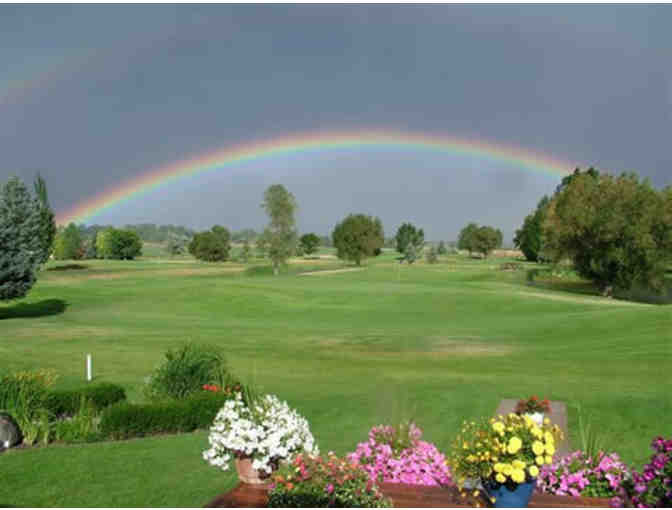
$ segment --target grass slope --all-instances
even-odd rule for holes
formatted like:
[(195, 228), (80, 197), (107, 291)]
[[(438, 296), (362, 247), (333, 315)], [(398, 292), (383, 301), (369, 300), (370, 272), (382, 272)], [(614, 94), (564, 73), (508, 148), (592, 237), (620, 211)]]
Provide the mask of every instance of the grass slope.
[[(20, 303), (0, 305), (0, 357), (3, 369), (55, 368), (62, 376), (58, 384), (64, 388), (83, 384), (85, 353), (93, 353), (95, 378), (124, 384), (131, 399), (140, 400), (142, 382), (167, 349), (188, 339), (224, 345), (232, 367), (244, 380), (256, 382), (264, 391), (276, 393), (307, 416), (322, 451), (351, 452), (372, 425), (413, 416), (425, 431), (425, 437), (445, 450), (463, 420), (493, 413), (500, 399), (536, 394), (569, 403), (571, 440), (578, 447), (577, 417), (571, 406), (578, 403), (600, 431), (607, 447), (639, 466), (649, 456), (648, 445), (653, 435), (672, 435), (670, 379), (672, 327), (672, 308), (607, 300), (579, 293), (527, 286), (524, 272), (498, 272), (499, 261), (447, 257), (439, 265), (399, 265), (387, 253), (360, 271), (305, 277), (298, 273), (343, 268), (343, 263), (331, 259), (296, 261), (284, 276), (272, 277), (266, 267), (246, 268), (238, 264), (202, 264), (190, 260), (150, 259), (135, 262), (85, 261), (82, 268), (43, 272), (35, 289)], [(233, 477), (207, 466), (200, 456), (207, 443), (205, 431), (193, 434), (116, 443), (41, 448), (0, 454), (0, 500), (0, 504), (16, 506), (200, 506), (233, 483)]]

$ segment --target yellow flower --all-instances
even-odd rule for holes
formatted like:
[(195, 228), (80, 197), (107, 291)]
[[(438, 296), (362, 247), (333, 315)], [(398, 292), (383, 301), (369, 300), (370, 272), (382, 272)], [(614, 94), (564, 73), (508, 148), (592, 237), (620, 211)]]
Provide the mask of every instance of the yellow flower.
[(552, 457), (550, 455), (546, 455), (545, 458), (545, 463), (548, 464), (552, 464)]
[(523, 461), (517, 459), (513, 461), (512, 464), (515, 469), (523, 469), (526, 467), (526, 463)]
[(553, 444), (547, 444), (545, 450), (548, 455), (552, 456), (555, 452), (556, 451), (555, 448)]
[(513, 469), (511, 465), (509, 464), (503, 464), (501, 470), (502, 473), (507, 476), (511, 476)]
[(518, 452), (522, 446), (522, 441), (516, 435), (509, 440), (507, 447), (507, 451), (511, 454), (514, 454)]
[(537, 477), (539, 473), (539, 469), (535, 466), (533, 465), (528, 468), (529, 475), (533, 477)]
[(551, 423), (549, 418), (547, 417), (546, 416), (543, 420), (543, 422), (545, 425), (549, 425)]
[(532, 445), (532, 449), (534, 453), (534, 454), (538, 456), (543, 454), (544, 452), (544, 444), (539, 441), (534, 441)]
[(506, 480), (506, 478), (503, 474), (499, 473), (497, 473), (496, 477), (495, 475), (495, 480), (499, 483), (503, 484)]
[(502, 471), (503, 465), (500, 463), (498, 462), (494, 464), (493, 468), (495, 472), (499, 473)]
[(511, 475), (512, 480), (517, 483), (523, 483), (525, 480), (525, 472), (521, 469), (514, 469)]
[(543, 433), (542, 430), (535, 425), (531, 430), (532, 435), (537, 438), (540, 439), (543, 437)]
[(503, 432), (505, 427), (503, 423), (498, 421), (494, 423), (493, 423), (492, 427), (495, 432), (499, 433)]
[(537, 456), (535, 460), (536, 464), (540, 466), (544, 464), (544, 457), (542, 456)]
[(493, 455), (492, 460), (493, 462), (497, 462), (498, 461), (498, 457), (494, 456)]
[(544, 434), (544, 438), (546, 442), (550, 444), (554, 444), (554, 438), (552, 434), (548, 431), (547, 430)]

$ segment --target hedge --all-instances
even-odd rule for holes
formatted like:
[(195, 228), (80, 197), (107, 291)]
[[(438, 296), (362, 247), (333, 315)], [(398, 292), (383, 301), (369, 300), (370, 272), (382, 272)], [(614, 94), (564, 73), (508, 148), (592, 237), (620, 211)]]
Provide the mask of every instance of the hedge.
[(82, 397), (89, 401), (92, 405), (95, 411), (101, 411), (111, 405), (126, 400), (126, 396), (124, 388), (118, 385), (110, 383), (99, 383), (94, 385), (88, 386), (74, 390), (52, 391), (48, 393), (44, 402), (44, 406), (53, 414), (60, 417), (65, 416), (74, 416), (79, 411), (81, 403)]
[(147, 404), (133, 404), (126, 402), (116, 404), (105, 409), (102, 414), (99, 429), (100, 433), (105, 437), (111, 439), (125, 439), (165, 433), (189, 432), (199, 429), (207, 428), (211, 426), (217, 413), (227, 400), (234, 397), (220, 393), (216, 393), (203, 391), (186, 399), (178, 400), (171, 400)]

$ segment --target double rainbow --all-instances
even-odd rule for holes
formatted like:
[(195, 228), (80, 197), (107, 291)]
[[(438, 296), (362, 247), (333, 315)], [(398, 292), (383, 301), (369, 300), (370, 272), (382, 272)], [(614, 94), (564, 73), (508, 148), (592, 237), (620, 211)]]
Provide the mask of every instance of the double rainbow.
[(363, 130), (346, 132), (336, 131), (299, 134), (232, 146), (216, 150), (188, 159), (177, 161), (148, 171), (134, 178), (129, 179), (113, 189), (104, 190), (87, 200), (82, 201), (57, 215), (57, 222), (61, 224), (89, 222), (98, 215), (182, 179), (195, 178), (206, 173), (221, 170), (245, 163), (297, 154), (307, 154), (334, 151), (348, 151), (374, 149), (388, 149), (465, 155), (491, 161), (509, 164), (524, 171), (549, 175), (556, 178), (567, 175), (576, 165), (530, 150), (483, 141), (421, 133), (398, 132), (386, 130)]

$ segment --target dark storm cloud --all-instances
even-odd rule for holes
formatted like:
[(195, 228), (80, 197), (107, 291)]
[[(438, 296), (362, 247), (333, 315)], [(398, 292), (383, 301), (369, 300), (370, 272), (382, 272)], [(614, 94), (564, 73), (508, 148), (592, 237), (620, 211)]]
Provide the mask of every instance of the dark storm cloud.
[[(672, 127), (672, 6), (519, 6), (216, 5), (0, 6), (0, 180), (15, 172), (29, 180), (38, 169), (46, 176), (54, 206), (61, 210), (146, 169), (207, 150), (247, 140), (317, 129), (354, 129), (371, 126), (444, 133), (514, 144), (616, 172), (634, 169), (660, 186), (671, 183), (672, 159), (668, 148)], [(184, 187), (182, 195), (169, 190), (135, 202), (100, 219), (112, 222), (140, 221), (183, 222), (202, 228), (226, 218), (232, 229), (263, 224), (258, 205), (263, 187), (281, 177), (302, 196), (302, 227), (326, 232), (346, 209), (367, 207), (391, 226), (411, 216), (437, 237), (452, 238), (461, 224), (469, 220), (495, 223), (510, 235), (541, 195), (554, 189), (553, 180), (480, 161), (484, 174), (439, 168), (439, 161), (399, 157), (385, 160), (362, 153), (359, 161), (322, 155), (303, 170), (281, 171), (277, 162), (256, 168), (217, 178), (224, 188), (215, 191), (205, 180)], [(291, 160), (297, 167), (309, 163)]]

